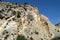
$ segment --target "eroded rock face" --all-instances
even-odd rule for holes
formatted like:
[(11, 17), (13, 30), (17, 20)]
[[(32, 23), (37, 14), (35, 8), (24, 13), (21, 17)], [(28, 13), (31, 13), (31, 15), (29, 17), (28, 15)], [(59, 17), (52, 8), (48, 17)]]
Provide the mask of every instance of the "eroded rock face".
[[(25, 38), (25, 39), (26, 40), (50, 40), (56, 36), (55, 33), (55, 29), (59, 29), (55, 27), (53, 27), (55, 26), (51, 24), (47, 17), (41, 14), (39, 14), (38, 9), (35, 7), (27, 4), (19, 5), (9, 3), (1, 2), (0, 3), (0, 39), (3, 40), (19, 40), (17, 39), (18, 35), (24, 35), (22, 37)], [(21, 36), (18, 37), (22, 38), (21, 37)], [(25, 40), (24, 39), (20, 39), (23, 40)]]

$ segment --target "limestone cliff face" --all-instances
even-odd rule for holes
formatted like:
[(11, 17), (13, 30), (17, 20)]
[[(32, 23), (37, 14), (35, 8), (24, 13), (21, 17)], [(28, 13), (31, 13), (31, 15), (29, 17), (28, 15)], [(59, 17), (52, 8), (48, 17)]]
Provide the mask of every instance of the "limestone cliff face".
[[(55, 30), (59, 29), (52, 24), (51, 23), (46, 16), (43, 15), (39, 13), (38, 9), (36, 7), (26, 4), (21, 5), (13, 4), (6, 2), (8, 3), (4, 2), (0, 2), (0, 39), (3, 40), (19, 40), (17, 39), (18, 35), (23, 35), (23, 38), (26, 38), (25, 40), (50, 40), (58, 35), (56, 35), (57, 33), (57, 31)], [(21, 39), (23, 40), (25, 39)], [(55, 34), (55, 32), (56, 32), (56, 33)], [(60, 34), (60, 33), (59, 32), (59, 34)]]

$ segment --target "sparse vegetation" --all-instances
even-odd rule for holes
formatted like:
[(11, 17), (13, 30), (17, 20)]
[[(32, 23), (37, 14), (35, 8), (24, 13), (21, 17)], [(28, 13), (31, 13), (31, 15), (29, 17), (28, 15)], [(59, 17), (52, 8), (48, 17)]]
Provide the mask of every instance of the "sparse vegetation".
[(28, 40), (22, 35), (18, 35), (17, 38), (17, 40)]
[(52, 39), (50, 40), (60, 40), (60, 37), (56, 37)]
[(16, 13), (16, 11), (12, 11), (12, 14), (15, 15)]

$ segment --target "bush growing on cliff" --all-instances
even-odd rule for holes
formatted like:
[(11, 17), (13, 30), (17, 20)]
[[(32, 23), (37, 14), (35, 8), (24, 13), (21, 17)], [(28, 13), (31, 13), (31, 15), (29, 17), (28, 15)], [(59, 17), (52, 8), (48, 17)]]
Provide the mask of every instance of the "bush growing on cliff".
[(50, 40), (60, 40), (60, 37), (56, 37), (52, 39)]
[(22, 35), (18, 35), (17, 38), (17, 40), (28, 40)]

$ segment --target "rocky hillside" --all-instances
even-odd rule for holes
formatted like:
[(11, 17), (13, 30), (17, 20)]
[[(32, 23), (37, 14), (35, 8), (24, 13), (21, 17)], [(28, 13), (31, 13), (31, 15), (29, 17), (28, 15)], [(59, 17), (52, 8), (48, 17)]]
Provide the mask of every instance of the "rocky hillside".
[(4, 2), (0, 2), (0, 40), (51, 40), (55, 37), (59, 37), (60, 32), (57, 30), (60, 28), (55, 27), (49, 20), (47, 17), (40, 13), (39, 14), (38, 8), (35, 7), (31, 5), (27, 4), (20, 5), (16, 4), (14, 4), (7, 2), (8, 3)]
[(54, 26), (56, 26), (60, 28), (60, 23), (59, 23)]

